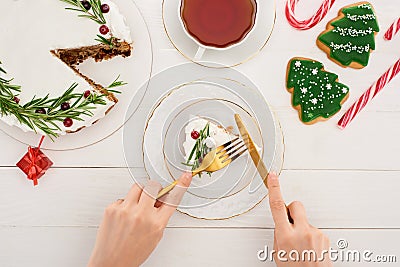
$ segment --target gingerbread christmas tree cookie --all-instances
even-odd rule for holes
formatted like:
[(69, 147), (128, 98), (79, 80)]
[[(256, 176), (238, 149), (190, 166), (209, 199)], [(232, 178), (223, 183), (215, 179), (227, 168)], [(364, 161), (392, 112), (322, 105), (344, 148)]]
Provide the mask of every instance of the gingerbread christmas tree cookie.
[(380, 31), (372, 5), (367, 2), (360, 2), (342, 8), (339, 12), (339, 16), (328, 23), (326, 31), (320, 34), (317, 40), (317, 44), (323, 51), (327, 53), (329, 58), (343, 67), (362, 68), (368, 65), (370, 54), (375, 48), (375, 34)]
[(349, 87), (338, 82), (338, 77), (336, 74), (325, 71), (322, 63), (310, 59), (302, 58), (294, 58), (289, 61), (287, 69), (287, 88), (292, 94), (292, 104), (294, 108), (298, 110), (301, 121), (307, 124), (312, 124), (318, 121), (328, 119), (338, 112), (341, 108), (341, 106), (347, 99), (349, 92)]

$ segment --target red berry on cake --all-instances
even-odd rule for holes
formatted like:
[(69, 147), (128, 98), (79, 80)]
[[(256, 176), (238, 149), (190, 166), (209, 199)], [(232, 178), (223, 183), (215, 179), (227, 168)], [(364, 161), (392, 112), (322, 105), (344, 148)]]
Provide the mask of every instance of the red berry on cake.
[(200, 135), (198, 131), (193, 130), (191, 133), (191, 137), (196, 140), (197, 139), (201, 136)]
[(81, 3), (86, 10), (90, 10), (91, 8), (91, 3), (90, 5), (89, 1), (81, 1)]
[(46, 114), (46, 110), (43, 108), (39, 108), (41, 109), (37, 109), (35, 112), (35, 113), (42, 114)]
[(64, 126), (67, 127), (71, 127), (73, 124), (73, 120), (70, 118), (65, 118), (63, 122)]
[(102, 25), (99, 30), (102, 35), (107, 35), (105, 34), (109, 33), (109, 29), (106, 25)]
[(20, 99), (18, 97), (14, 96), (14, 100), (18, 105), (20, 101)]
[(91, 94), (91, 92), (92, 91), (88, 90), (84, 92), (84, 98), (88, 98)]
[(70, 104), (68, 102), (64, 102), (63, 104), (62, 102), (60, 109), (61, 107), (61, 110), (65, 111), (69, 109), (70, 109)]
[(110, 10), (110, 8), (108, 4), (103, 4), (102, 3), (101, 8), (102, 13), (108, 13)]

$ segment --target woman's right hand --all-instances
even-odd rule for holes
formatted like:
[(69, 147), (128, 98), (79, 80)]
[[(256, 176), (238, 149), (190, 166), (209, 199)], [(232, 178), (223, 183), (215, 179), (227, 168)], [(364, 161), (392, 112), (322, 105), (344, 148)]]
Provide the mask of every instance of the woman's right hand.
[[(290, 223), (288, 217), (287, 209), (280, 190), (279, 177), (271, 173), (268, 178), (269, 196), (269, 201), (273, 219), (275, 223), (274, 244), (274, 259), (278, 267), (329, 267), (333, 266), (328, 254), (330, 243), (328, 237), (318, 229), (310, 225), (307, 219), (305, 209), (302, 203), (296, 201), (287, 206), (294, 223)], [(299, 255), (300, 260), (294, 260), (290, 259), (289, 255), (294, 249)], [(306, 253), (305, 262), (302, 258), (302, 253), (314, 251), (316, 257), (311, 256), (311, 262)], [(286, 251), (285, 255), (280, 255), (278, 251)]]

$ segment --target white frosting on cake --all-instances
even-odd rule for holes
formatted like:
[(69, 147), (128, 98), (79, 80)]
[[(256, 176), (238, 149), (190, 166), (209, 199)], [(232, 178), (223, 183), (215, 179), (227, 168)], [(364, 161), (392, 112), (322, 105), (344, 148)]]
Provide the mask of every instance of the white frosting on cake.
[(186, 137), (185, 141), (183, 145), (185, 156), (185, 160), (187, 160), (197, 141), (190, 136), (193, 130), (199, 132), (204, 129), (208, 122), (209, 123), (210, 137), (212, 140), (208, 141), (209, 144), (213, 144), (215, 146), (210, 149), (217, 147), (230, 141), (237, 137), (236, 135), (230, 133), (224, 128), (212, 122), (202, 118), (198, 118), (193, 120), (189, 122), (185, 128), (185, 133)]
[(110, 12), (105, 14), (104, 15), (105, 18), (107, 22), (107, 26), (108, 26), (113, 36), (117, 38), (125, 41), (129, 43), (131, 43), (132, 42), (130, 29), (126, 24), (124, 16), (122, 16), (116, 4), (109, 0), (102, 0), (103, 5), (104, 4), (108, 4), (110, 7)]
[[(7, 78), (15, 78), (12, 83), (22, 86), (20, 97), (22, 105), (31, 100), (33, 96), (42, 97), (49, 94), (51, 98), (59, 97), (74, 83), (79, 83), (74, 92), (80, 93), (93, 89), (86, 81), (77, 75), (61, 61), (50, 53), (50, 50), (58, 48), (70, 48), (98, 44), (95, 40), (101, 25), (87, 18), (80, 18), (78, 12), (64, 9), (70, 5), (58, 0), (17, 0), (6, 0), (7, 3), (1, 3), (8, 8), (0, 8), (0, 15), (1, 20), (0, 34), (2, 41), (0, 45), (0, 59), (2, 66), (8, 73)], [(103, 14), (113, 36), (132, 43), (129, 27), (125, 24), (125, 20), (115, 4), (109, 0), (102, 1), (110, 6), (110, 12)], [(62, 121), (56, 123), (63, 130), (58, 134), (63, 134), (67, 131), (75, 131), (83, 127), (91, 126), (93, 122), (105, 116), (106, 111), (116, 103), (106, 99), (106, 105), (97, 105), (92, 117), (81, 115), (82, 121), (73, 120), (73, 127), (65, 128)], [(1, 119), (8, 124), (17, 126), (26, 131), (33, 131), (28, 127), (20, 123), (14, 115), (4, 116)]]

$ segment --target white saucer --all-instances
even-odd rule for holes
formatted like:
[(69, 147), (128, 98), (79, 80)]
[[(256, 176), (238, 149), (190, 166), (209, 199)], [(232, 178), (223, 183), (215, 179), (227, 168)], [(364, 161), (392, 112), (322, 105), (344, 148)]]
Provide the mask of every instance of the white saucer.
[[(270, 108), (254, 85), (243, 75), (233, 69), (223, 69), (215, 70), (200, 67), (195, 64), (185, 64), (168, 69), (154, 76), (150, 82), (149, 88), (142, 103), (139, 107), (140, 112), (136, 112), (124, 127), (124, 150), (127, 163), (135, 182), (144, 183), (150, 178), (160, 182), (164, 187), (179, 176), (168, 169), (163, 153), (164, 136), (169, 124), (180, 110), (195, 99), (202, 100), (219, 98), (236, 104), (251, 114), (259, 126), (263, 141), (257, 140), (257, 142), (262, 148), (263, 159), (269, 170), (278, 173), (282, 170), (284, 147), (282, 132), (279, 124)], [(247, 155), (243, 155), (241, 160), (232, 164), (228, 170), (222, 171), (215, 182), (209, 178), (204, 181), (197, 179), (192, 184), (184, 198), (178, 210), (193, 217), (207, 219), (225, 219), (242, 214), (252, 209), (267, 196), (268, 192), (264, 185), (262, 180), (256, 172), (254, 166), (248, 164), (250, 160)], [(231, 179), (219, 179), (227, 173), (232, 171), (231, 175), (241, 168), (240, 173)], [(220, 117), (224, 124), (232, 124), (233, 121), (228, 114)], [(138, 160), (137, 153), (140, 148), (143, 148), (143, 162)], [(143, 135), (143, 139), (137, 141), (135, 138)], [(216, 76), (231, 77), (231, 79), (214, 77)], [(252, 134), (257, 139), (256, 133), (252, 129)], [(246, 178), (242, 180), (242, 173)], [(248, 119), (246, 124), (250, 124)]]

